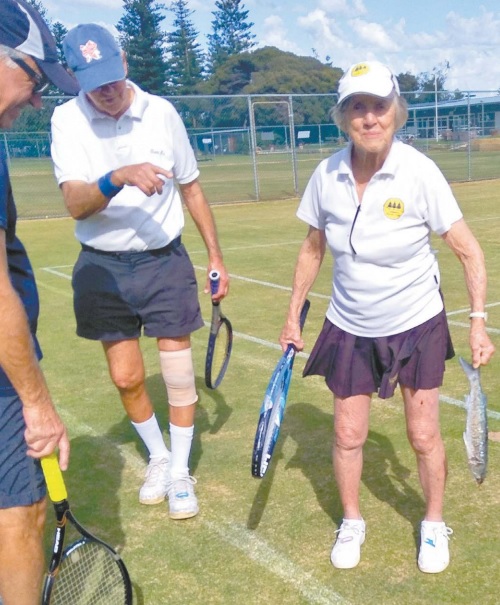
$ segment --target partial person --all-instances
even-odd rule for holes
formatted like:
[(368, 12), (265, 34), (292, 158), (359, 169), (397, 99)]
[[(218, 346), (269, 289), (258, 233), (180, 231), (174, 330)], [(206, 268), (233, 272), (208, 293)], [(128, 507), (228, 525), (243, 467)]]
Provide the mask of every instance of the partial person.
[[(33, 271), (25, 249), (16, 234), (17, 215), (4, 146), (0, 144), (0, 434), (1, 438), (0, 461), (0, 595), (4, 605), (34, 605), (39, 603), (44, 564), (43, 535), (46, 518), (46, 488), (39, 460), (59, 448), (59, 462), (62, 469), (67, 469), (69, 457), (69, 443), (66, 430), (56, 411), (39, 363), (42, 355), (36, 336), (39, 302)], [(36, 109), (42, 108), (41, 96), (51, 82), (64, 92), (75, 95), (79, 86), (58, 62), (55, 42), (45, 22), (33, 7), (22, 0), (1, 0), (0, 5), (0, 129), (10, 129), (24, 108), (29, 105)]]
[(407, 106), (400, 94), (397, 79), (388, 67), (374, 60), (352, 65), (340, 80), (338, 103), (334, 110), (335, 123), (349, 138), (348, 146), (320, 163), (310, 179), (296, 214), (310, 226), (298, 256), (288, 314), (280, 339), (283, 349), (292, 342), (300, 351), (304, 346), (299, 327), (299, 311), (318, 274), (327, 246), (333, 258), (333, 287), (324, 325), (306, 365), (304, 375), (323, 375), (334, 399), (333, 467), (344, 515), (330, 557), (336, 568), (353, 568), (359, 563), (361, 547), (365, 539), (365, 522), (361, 514), (359, 491), (363, 465), (363, 446), (368, 436), (370, 404), (374, 392), (382, 399), (392, 397), (398, 384), (402, 393), (408, 438), (415, 455), (426, 506), (420, 529), (419, 567), (422, 572), (439, 573), (449, 565), (449, 528), (442, 518), (447, 465), (439, 420), (439, 391), (445, 371), (445, 361), (454, 355), (440, 285), (440, 272), (431, 242), (431, 231), (439, 235), (462, 263), (471, 310), (469, 340), (474, 368), (488, 363), (495, 350), (485, 328), (487, 279), (483, 251), (467, 225), (445, 177), (431, 160), (394, 136), (407, 120)]
[[(184, 124), (172, 105), (165, 99), (147, 93), (128, 79), (126, 58), (110, 31), (96, 24), (81, 24), (70, 31), (63, 42), (65, 59), (81, 86), (80, 96), (56, 108), (52, 120), (52, 151), (56, 177), (69, 213), (76, 221), (75, 234), (82, 248), (73, 272), (74, 305), (78, 336), (102, 342), (112, 381), (118, 389), (124, 409), (147, 450), (149, 457), (145, 480), (138, 494), (141, 504), (159, 504), (168, 496), (170, 518), (183, 519), (197, 515), (199, 508), (189, 467), (189, 459), (194, 431), (195, 405), (197, 400), (190, 334), (204, 325), (200, 310), (194, 269), (181, 239), (184, 224), (183, 201), (205, 243), (208, 254), (206, 292), (210, 292), (208, 273), (216, 269), (221, 275), (218, 291), (213, 298), (220, 301), (228, 292), (228, 281), (213, 216), (199, 181), (199, 170)], [(142, 333), (156, 339), (169, 404), (170, 452), (167, 447), (145, 384), (145, 367), (139, 340)]]

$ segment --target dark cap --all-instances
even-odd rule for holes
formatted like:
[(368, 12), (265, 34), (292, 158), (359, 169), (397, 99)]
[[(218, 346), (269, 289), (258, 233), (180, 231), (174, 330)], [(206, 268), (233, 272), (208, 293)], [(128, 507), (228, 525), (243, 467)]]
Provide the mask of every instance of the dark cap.
[(126, 74), (120, 47), (108, 29), (94, 23), (88, 24), (81, 24), (70, 30), (63, 41), (63, 49), (68, 65), (75, 75), (83, 92), (89, 92), (110, 83), (126, 79)]
[(23, 0), (0, 0), (0, 44), (15, 49), (32, 57), (40, 69), (51, 82), (64, 93), (71, 94), (78, 94), (79, 86), (75, 78), (71, 76), (59, 61), (55, 41), (47, 25), (36, 9)]

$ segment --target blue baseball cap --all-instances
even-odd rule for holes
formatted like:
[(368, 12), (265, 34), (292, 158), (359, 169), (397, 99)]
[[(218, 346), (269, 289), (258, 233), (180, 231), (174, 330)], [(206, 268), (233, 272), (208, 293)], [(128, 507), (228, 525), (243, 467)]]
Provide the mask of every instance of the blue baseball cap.
[(47, 25), (35, 8), (23, 0), (0, 0), (0, 44), (16, 50), (31, 57), (46, 77), (59, 89), (68, 94), (77, 94), (79, 90), (78, 82), (67, 71), (60, 62), (55, 41)]
[(117, 42), (108, 29), (94, 23), (81, 24), (70, 30), (63, 41), (63, 49), (67, 63), (78, 81), (83, 92), (89, 92), (107, 84), (125, 79), (126, 73), (122, 58), (122, 52)]

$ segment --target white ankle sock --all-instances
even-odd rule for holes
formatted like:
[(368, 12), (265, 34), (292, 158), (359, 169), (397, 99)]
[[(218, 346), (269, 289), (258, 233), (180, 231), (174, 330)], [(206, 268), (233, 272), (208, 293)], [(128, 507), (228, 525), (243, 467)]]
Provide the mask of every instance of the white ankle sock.
[(189, 459), (194, 431), (194, 425), (190, 427), (180, 427), (170, 423), (171, 460), (171, 476), (174, 478), (189, 475)]
[(150, 458), (169, 458), (170, 454), (165, 444), (164, 439), (155, 415), (154, 413), (151, 418), (146, 421), (139, 423), (131, 422), (135, 429), (147, 448)]

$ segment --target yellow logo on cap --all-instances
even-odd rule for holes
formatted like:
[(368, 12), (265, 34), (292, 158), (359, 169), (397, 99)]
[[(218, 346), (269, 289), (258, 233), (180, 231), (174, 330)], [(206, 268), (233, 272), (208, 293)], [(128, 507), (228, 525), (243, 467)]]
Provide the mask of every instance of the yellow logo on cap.
[(386, 217), (392, 220), (397, 220), (403, 215), (404, 211), (404, 204), (402, 200), (398, 198), (389, 198), (385, 203), (383, 209), (384, 213)]
[(365, 75), (370, 71), (370, 67), (365, 63), (358, 63), (352, 68), (351, 72), (351, 76), (355, 77)]

